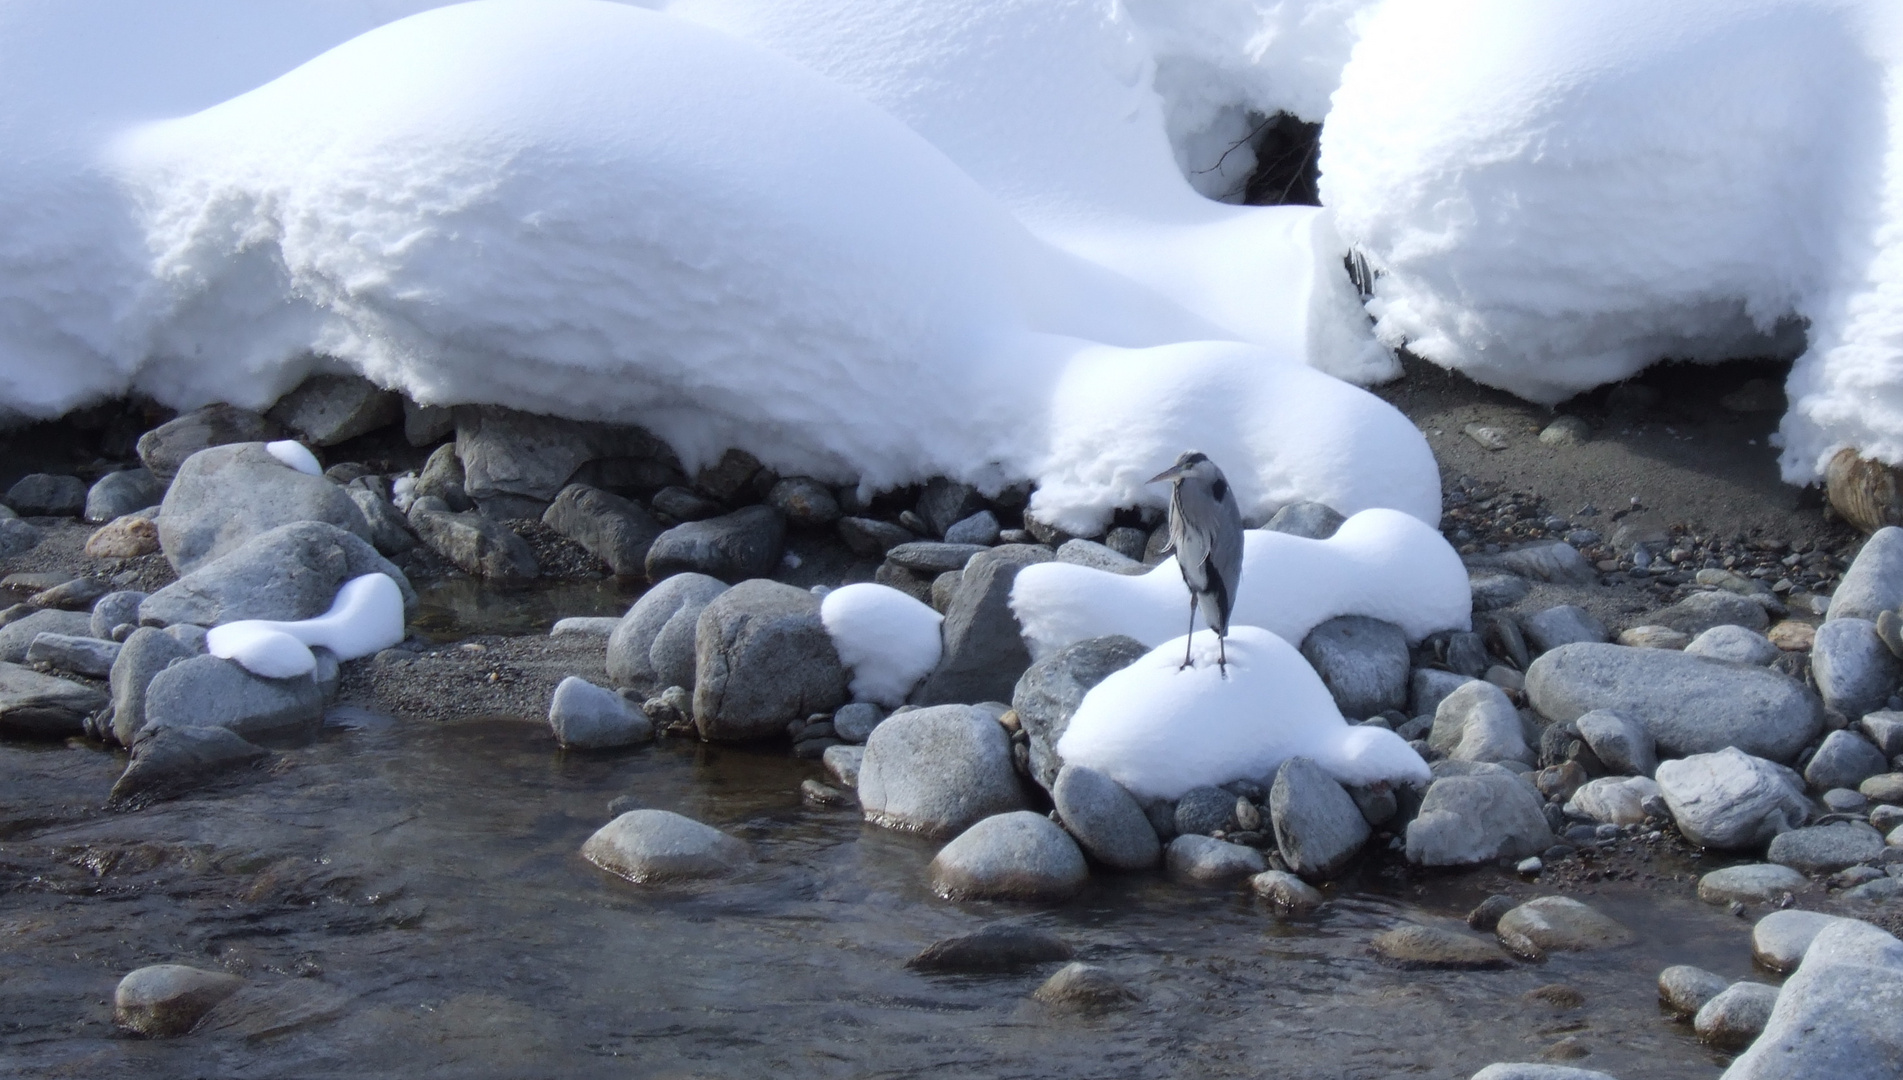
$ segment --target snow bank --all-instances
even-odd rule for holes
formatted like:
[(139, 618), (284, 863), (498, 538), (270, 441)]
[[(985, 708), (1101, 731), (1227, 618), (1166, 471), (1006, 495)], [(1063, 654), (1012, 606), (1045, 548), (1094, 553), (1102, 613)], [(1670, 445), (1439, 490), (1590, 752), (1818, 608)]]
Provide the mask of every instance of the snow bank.
[(938, 665), (942, 650), (940, 626), (944, 618), (930, 607), (888, 586), (860, 582), (829, 591), (821, 602), (821, 618), (843, 663), (851, 673), (850, 689), (855, 699), (893, 708), (904, 703), (913, 688)]
[(1781, 464), (1787, 481), (1815, 481), (1833, 452), (1848, 445), (1892, 463), (1903, 463), (1903, 192), (1903, 10), (1884, 0), (1701, 0), (1540, 5), (1504, 0), (1385, 2), (1369, 16), (1341, 80), (1324, 135), (1322, 193), (1342, 234), (1381, 273), (1371, 305), (1380, 339), (1536, 401), (1553, 402), (1669, 358), (1708, 360), (1802, 353), (1789, 380)]
[(1425, 783), (1430, 775), (1426, 763), (1393, 732), (1379, 727), (1351, 727), (1342, 717), (1326, 687), (1297, 650), (1277, 634), (1252, 626), (1236, 626), (1227, 639), (1227, 677), (1216, 666), (1218, 638), (1207, 632), (1194, 636), (1194, 666), (1180, 670), (1185, 643), (1182, 637), (1166, 641), (1132, 665), (1109, 676), (1087, 693), (1056, 747), (1064, 762), (1099, 769), (1140, 797), (1176, 799), (1191, 787), (1248, 779), (1266, 782), (1287, 758), (1307, 755), (1343, 784), (1360, 785), (1379, 781)]
[[(1253, 529), (1245, 537), (1244, 565), (1231, 625), (1262, 628), (1299, 644), (1317, 624), (1341, 615), (1362, 615), (1396, 623), (1412, 641), (1442, 629), (1466, 629), (1470, 625), (1471, 592), (1464, 564), (1438, 531), (1406, 513), (1371, 509), (1350, 516), (1330, 539), (1318, 540)], [(1054, 562), (1027, 567), (1016, 576), (1010, 602), (1034, 656), (1044, 656), (1078, 640), (1121, 633), (1153, 647), (1182, 634), (1189, 625), (1189, 594), (1173, 557), (1142, 576), (1119, 575), (1079, 565)], [(1199, 630), (1207, 625), (1198, 613), (1194, 624)]]
[(1166, 297), (1218, 328), (1212, 335), (1262, 345), (1354, 382), (1373, 383), (1399, 375), (1395, 359), (1373, 342), (1341, 262), (1346, 249), (1325, 212), (1313, 207), (1232, 207), (1210, 202), (1189, 185), (1170, 139), (1172, 129), (1200, 161), (1249, 109), (1291, 108), (1318, 119), (1352, 37), (1350, 19), (1367, 0), (1295, 0), (1266, 8), (1241, 0), (1143, 4), (1134, 9), (1100, 0), (673, 0), (665, 10), (772, 49), (832, 78), (900, 119), (1011, 208), (1040, 238)]
[(213, 656), (233, 660), (254, 674), (270, 678), (287, 678), (308, 673), (316, 667), (312, 647), (326, 647), (342, 661), (367, 656), (398, 644), (404, 637), (404, 602), (398, 586), (387, 574), (375, 573), (353, 578), (341, 587), (330, 609), (323, 615), (300, 621), (240, 620), (212, 628), (207, 634), (207, 650)]

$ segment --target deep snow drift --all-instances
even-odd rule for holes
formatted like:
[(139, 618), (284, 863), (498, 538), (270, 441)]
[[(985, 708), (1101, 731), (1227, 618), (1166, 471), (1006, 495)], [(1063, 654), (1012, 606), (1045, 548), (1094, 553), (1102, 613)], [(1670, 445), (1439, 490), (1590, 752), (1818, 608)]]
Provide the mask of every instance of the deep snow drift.
[(1430, 775), (1426, 764), (1395, 732), (1375, 726), (1349, 726), (1325, 686), (1300, 653), (1282, 637), (1254, 626), (1237, 626), (1227, 638), (1227, 677), (1217, 667), (1218, 638), (1206, 630), (1193, 638), (1194, 666), (1179, 671), (1186, 645), (1182, 636), (1164, 642), (1129, 667), (1113, 673), (1087, 693), (1055, 748), (1065, 762), (1101, 770), (1140, 798), (1176, 799), (1190, 788), (1242, 779), (1265, 781), (1291, 756), (1308, 756), (1344, 785), (1365, 785), (1379, 781), (1425, 783)]
[[(1465, 564), (1437, 530), (1406, 514), (1376, 509), (1351, 515), (1330, 539), (1317, 540), (1264, 530), (1246, 531), (1242, 575), (1231, 618), (1232, 626), (1259, 627), (1298, 645), (1316, 625), (1340, 615), (1362, 615), (1395, 623), (1415, 642), (1434, 631), (1470, 627), (1471, 591)], [(1189, 594), (1173, 556), (1143, 575), (1125, 576), (1066, 562), (1037, 563), (1018, 572), (1010, 601), (1034, 657), (1045, 656), (1076, 641), (1120, 633), (1151, 647), (1178, 638), (1189, 628)], [(1194, 624), (1199, 630), (1208, 626), (1198, 611)]]
[(1365, 21), (1324, 130), (1322, 193), (1342, 233), (1381, 273), (1371, 305), (1381, 339), (1536, 401), (1553, 402), (1667, 358), (1715, 359), (1797, 353), (1782, 461), (1787, 480), (1813, 481), (1834, 450), (1846, 445), (1903, 464), (1903, 254), (1903, 126), (1903, 10), (1885, 0), (1614, 0), (1552, 6), (1508, 0), (1418, 0), (1383, 3)]
[[(367, 32), (251, 91), (180, 118), (123, 128), (160, 108), (204, 106), (266, 64), (332, 45), (352, 20), (307, 15), (266, 31), (234, 20), (225, 44), (262, 33), (275, 45), (235, 66), (201, 42), (184, 53), (218, 78), (151, 59), (133, 67), (151, 82), (190, 84), (137, 106), (130, 84), (105, 104), (68, 104), (58, 153), (37, 164), (0, 164), (0, 204), (36, 206), (0, 223), (0, 276), (35, 294), (0, 307), (0, 406), (41, 416), (132, 386), (180, 407), (217, 399), (259, 408), (319, 368), (353, 369), (426, 403), (493, 402), (580, 418), (642, 423), (669, 441), (690, 467), (738, 445), (782, 471), (886, 487), (942, 473), (992, 489), (1023, 478), (1047, 483), (1037, 509), (1066, 527), (1089, 532), (1120, 502), (1161, 500), (1127, 482), (1193, 444), (1236, 448), (1224, 462), (1252, 513), (1296, 497), (1438, 517), (1437, 479), (1424, 441), (1390, 408), (1339, 383), (1311, 377), (1304, 360), (1360, 377), (1390, 371), (1346, 285), (1325, 214), (1226, 207), (1197, 196), (1177, 171), (1143, 47), (1125, 16), (1093, 3), (973, 3), (942, 9), (949, 37), (905, 21), (912, 4), (790, 4), (771, 12), (781, 51), (807, 40), (802, 63), (681, 18), (593, 0), (489, 0), (426, 12)], [(1287, 416), (1330, 415), (1344, 430), (1264, 422), (1233, 402), (1272, 402)], [(884, 35), (877, 51), (822, 31), (840, 13)], [(869, 54), (884, 80), (863, 86), (820, 61)], [(1139, 438), (1106, 447), (1101, 414), (1143, 417)], [(73, 32), (62, 7), (20, 15), (43, 39)], [(159, 41), (204, 30), (221, 8), (200, 0)], [(29, 149), (51, 137), (16, 120), (9, 143)], [(764, 8), (724, 4), (729, 21), (762, 21)], [(1138, 386), (1122, 398), (1095, 373), (1115, 372)], [(353, 8), (360, 22), (422, 4)], [(34, 91), (60, 98), (67, 83), (46, 76)], [(41, 187), (72, 173), (85, 179), (70, 192)], [(680, 5), (713, 24), (716, 5)], [(41, 362), (55, 340), (71, 362)], [(1172, 407), (1145, 409), (1161, 386)]]

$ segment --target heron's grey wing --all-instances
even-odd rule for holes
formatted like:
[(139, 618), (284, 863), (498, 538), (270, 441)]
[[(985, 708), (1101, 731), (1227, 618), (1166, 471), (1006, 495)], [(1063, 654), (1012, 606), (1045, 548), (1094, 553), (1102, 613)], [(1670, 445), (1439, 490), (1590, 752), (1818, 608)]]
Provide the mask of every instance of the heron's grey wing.
[(1210, 593), (1219, 594), (1220, 615), (1215, 617), (1205, 613), (1211, 625), (1223, 633), (1227, 633), (1229, 618), (1238, 595), (1244, 550), (1244, 531), (1238, 504), (1232, 491), (1225, 490), (1220, 501), (1214, 508), (1218, 526), (1212, 530), (1206, 559)]
[(1187, 484), (1179, 484), (1173, 496), (1169, 521), (1170, 537), (1185, 581), (1191, 591), (1200, 594), (1207, 588), (1206, 567), (1210, 550), (1210, 526), (1215, 520), (1216, 505), (1202, 492)]

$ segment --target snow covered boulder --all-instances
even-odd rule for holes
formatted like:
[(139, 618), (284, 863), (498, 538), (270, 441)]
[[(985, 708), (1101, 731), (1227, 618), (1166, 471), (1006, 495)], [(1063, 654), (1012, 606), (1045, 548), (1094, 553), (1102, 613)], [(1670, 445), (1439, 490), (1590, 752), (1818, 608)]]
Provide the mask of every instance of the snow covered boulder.
[(1287, 641), (1255, 626), (1237, 626), (1227, 638), (1227, 673), (1218, 670), (1218, 642), (1214, 634), (1200, 633), (1193, 640), (1193, 666), (1182, 669), (1185, 640), (1166, 641), (1134, 663), (1109, 675), (1088, 691), (1055, 748), (1063, 762), (1100, 770), (1141, 799), (1175, 799), (1191, 788), (1243, 779), (1267, 782), (1282, 763), (1295, 755), (1311, 758), (1339, 783), (1359, 786), (1380, 781), (1425, 783), (1429, 775), (1426, 765), (1394, 732), (1375, 727), (1349, 727), (1315, 671)]
[(1033, 663), (1015, 685), (1010, 701), (1029, 743), (1029, 761), (1032, 777), (1040, 786), (1052, 791), (1064, 763), (1055, 748), (1088, 691), (1111, 674), (1135, 663), (1149, 651), (1140, 643), (1123, 635), (1079, 641)]
[(833, 710), (847, 701), (847, 674), (822, 621), (819, 598), (800, 588), (757, 578), (728, 589), (710, 601), (697, 619), (695, 644), (694, 721), (702, 738), (714, 741), (743, 741), (781, 734), (789, 721)]
[(307, 521), (284, 525), (255, 536), (233, 551), (193, 571), (147, 597), (139, 606), (140, 622), (147, 625), (190, 623), (208, 627), (242, 619), (299, 620), (321, 615), (330, 607), (344, 582), (373, 573), (390, 577), (407, 605), (415, 603), (415, 595), (404, 574), (356, 534), (322, 522)]
[(867, 740), (858, 775), (858, 794), (866, 820), (876, 825), (933, 836), (953, 835), (988, 816), (1022, 809), (1026, 802), (1011, 760), (1010, 740), (1002, 727), (986, 712), (965, 705), (946, 705), (901, 713), (882, 722)]
[[(1366, 510), (1347, 519), (1330, 539), (1320, 540), (1258, 529), (1246, 532), (1244, 566), (1230, 624), (1264, 629), (1297, 643), (1323, 622), (1342, 615), (1359, 615), (1394, 623), (1413, 641), (1441, 629), (1468, 629), (1472, 597), (1466, 568), (1438, 531), (1415, 517), (1392, 510)], [(1121, 633), (1153, 647), (1182, 634), (1189, 611), (1189, 594), (1173, 557), (1142, 576), (1119, 575), (1063, 562), (1026, 569), (1013, 589), (1011, 603), (1034, 655), (1040, 657), (1078, 640)], [(1194, 625), (1207, 628), (1198, 612)]]
[(871, 583), (855, 583), (830, 591), (821, 602), (821, 619), (840, 657), (851, 674), (850, 689), (854, 700), (891, 708), (903, 704), (913, 688), (938, 665), (943, 646), (940, 629), (943, 618), (930, 607), (894, 589)]
[(648, 589), (621, 619), (610, 636), (607, 648), (606, 670), (616, 685), (655, 692), (671, 686), (694, 687), (696, 632), (699, 615), (711, 601), (729, 588), (724, 582), (700, 573), (677, 574)]
[(271, 529), (299, 522), (322, 522), (344, 530), (367, 542), (371, 538), (368, 524), (340, 485), (320, 476), (311, 476), (289, 467), (258, 442), (212, 447), (194, 454), (183, 463), (165, 495), (157, 521), (160, 542), (168, 560), (182, 576)]
[(1008, 698), (1032, 659), (1011, 606), (1015, 581), (1024, 570), (1051, 561), (1050, 551), (1037, 545), (1006, 545), (974, 553), (965, 565), (942, 626), (943, 648), (939, 662), (914, 695), (919, 704), (970, 703)]
[(403, 597), (393, 578), (375, 572), (348, 581), (339, 590), (331, 607), (322, 615), (299, 621), (243, 620), (216, 625), (207, 633), (207, 652), (213, 656), (233, 660), (253, 674), (277, 680), (310, 673), (318, 667), (314, 650), (325, 649), (339, 661), (361, 658), (398, 644), (405, 634)]

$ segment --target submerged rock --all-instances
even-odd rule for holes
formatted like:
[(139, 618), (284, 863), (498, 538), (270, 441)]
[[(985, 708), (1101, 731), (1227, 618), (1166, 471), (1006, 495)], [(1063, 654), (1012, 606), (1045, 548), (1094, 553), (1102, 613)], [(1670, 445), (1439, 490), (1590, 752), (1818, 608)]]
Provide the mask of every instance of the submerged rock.
[(1495, 943), (1461, 933), (1418, 925), (1409, 925), (1386, 931), (1372, 941), (1373, 950), (1384, 959), (1406, 968), (1465, 969), (1502, 968), (1510, 965), (1510, 959)]
[(217, 1004), (238, 990), (244, 980), (234, 975), (175, 964), (161, 964), (135, 969), (119, 982), (114, 995), (114, 1020), (122, 1029), (148, 1037), (165, 1037), (181, 1035), (189, 1031)]
[(1110, 1009), (1134, 1000), (1137, 996), (1101, 967), (1073, 962), (1050, 977), (1032, 994), (1035, 999), (1046, 1005), (1083, 1011), (1098, 1011)]
[(1006, 922), (993, 922), (972, 933), (960, 935), (935, 941), (906, 963), (909, 969), (934, 973), (983, 973), (1015, 971), (1045, 963), (1071, 959), (1075, 953), (1070, 946), (1057, 937), (1024, 925)]
[(1657, 979), (1660, 1001), (1673, 1011), (1682, 1015), (1696, 1014), (1706, 1003), (1723, 992), (1730, 985), (1726, 979), (1706, 970), (1688, 965), (1676, 965), (1663, 970)]
[(144, 731), (132, 745), (129, 765), (110, 791), (109, 806), (126, 807), (194, 788), (211, 779), (249, 766), (269, 756), (269, 752), (222, 726), (163, 727)]

